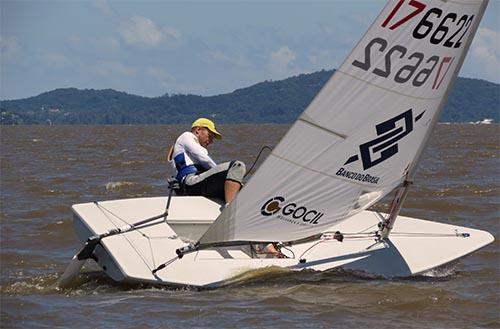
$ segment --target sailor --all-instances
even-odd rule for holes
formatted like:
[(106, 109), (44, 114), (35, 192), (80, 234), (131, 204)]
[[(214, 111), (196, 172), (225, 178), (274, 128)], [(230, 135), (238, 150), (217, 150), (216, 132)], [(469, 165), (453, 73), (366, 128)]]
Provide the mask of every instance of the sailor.
[(191, 195), (199, 195), (222, 199), (228, 204), (234, 199), (241, 188), (246, 169), (245, 164), (240, 161), (233, 161), (216, 164), (214, 160), (208, 154), (207, 147), (214, 142), (214, 139), (221, 139), (222, 135), (217, 131), (214, 122), (205, 118), (200, 118), (192, 123), (191, 130), (183, 133), (178, 137), (168, 157), (173, 168), (176, 178), (179, 182), (184, 193)]

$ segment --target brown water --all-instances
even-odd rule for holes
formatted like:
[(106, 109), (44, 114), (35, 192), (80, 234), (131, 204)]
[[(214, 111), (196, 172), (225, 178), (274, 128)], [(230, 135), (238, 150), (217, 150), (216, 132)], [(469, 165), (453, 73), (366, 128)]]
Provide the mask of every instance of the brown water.
[[(373, 279), (340, 270), (319, 273), (306, 271), (296, 273), (274, 270), (256, 272), (239, 284), (214, 290), (172, 289), (147, 286), (133, 286), (114, 283), (93, 266), (88, 266), (76, 285), (68, 289), (57, 289), (55, 283), (79, 245), (73, 230), (70, 206), (75, 203), (131, 197), (166, 195), (164, 151), (184, 127), (176, 126), (7, 126), (1, 127), (1, 319), (1, 328), (25, 327), (140, 328), (275, 327), (298, 328), (423, 328), (499, 328), (500, 292), (499, 203), (500, 199), (499, 125), (438, 125), (402, 214), (487, 230), (495, 236), (496, 242), (446, 268), (410, 279)], [(250, 165), (263, 145), (275, 145), (289, 127), (280, 125), (227, 125), (220, 127), (226, 138), (214, 145), (211, 152), (217, 161), (239, 158)], [(387, 203), (378, 207), (383, 210)]]

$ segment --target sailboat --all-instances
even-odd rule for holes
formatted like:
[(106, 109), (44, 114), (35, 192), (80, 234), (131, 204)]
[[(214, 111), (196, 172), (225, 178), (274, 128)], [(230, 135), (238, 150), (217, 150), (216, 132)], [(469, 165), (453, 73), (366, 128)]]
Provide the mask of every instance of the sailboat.
[[(399, 214), (407, 194), (413, 183), (418, 164), (466, 55), (487, 5), (488, 0), (390, 0), (341, 66), (300, 116), (229, 206), (205, 197), (172, 195), (176, 182), (172, 180), (168, 196), (114, 200), (73, 205), (75, 230), (83, 244), (60, 279), (61, 286), (70, 283), (87, 260), (92, 259), (115, 281), (205, 287), (224, 286), (245, 272), (273, 266), (290, 270), (325, 270), (340, 267), (386, 277), (407, 277), (428, 271), (476, 251), (495, 240), (491, 234), (480, 230), (403, 216)], [(366, 210), (393, 191), (394, 199), (387, 213)], [(257, 246), (272, 243), (281, 251), (281, 256), (259, 252)]]

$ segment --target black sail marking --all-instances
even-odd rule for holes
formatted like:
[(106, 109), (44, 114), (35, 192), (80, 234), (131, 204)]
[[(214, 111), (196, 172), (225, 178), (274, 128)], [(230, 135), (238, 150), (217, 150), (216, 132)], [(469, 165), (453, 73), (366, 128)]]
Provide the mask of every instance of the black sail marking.
[(420, 119), (421, 119), (424, 114), (426, 111), (425, 109), (424, 111), (415, 117), (415, 122), (416, 122)]
[(343, 164), (346, 165), (353, 162), (357, 161), (359, 159), (358, 155), (354, 155), (352, 156)]

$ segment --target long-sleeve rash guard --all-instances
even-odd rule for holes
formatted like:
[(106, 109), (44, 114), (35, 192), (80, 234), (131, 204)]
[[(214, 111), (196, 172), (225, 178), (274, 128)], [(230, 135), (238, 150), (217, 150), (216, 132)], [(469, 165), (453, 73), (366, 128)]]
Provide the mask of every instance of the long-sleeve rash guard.
[(185, 132), (179, 136), (175, 143), (173, 151), (173, 166), (177, 174), (178, 179), (181, 179), (188, 174), (195, 172), (194, 167), (206, 170), (210, 169), (216, 166), (215, 162), (208, 154), (207, 149), (200, 145), (196, 136), (191, 132)]

